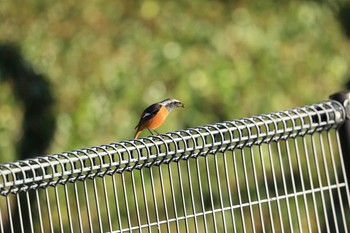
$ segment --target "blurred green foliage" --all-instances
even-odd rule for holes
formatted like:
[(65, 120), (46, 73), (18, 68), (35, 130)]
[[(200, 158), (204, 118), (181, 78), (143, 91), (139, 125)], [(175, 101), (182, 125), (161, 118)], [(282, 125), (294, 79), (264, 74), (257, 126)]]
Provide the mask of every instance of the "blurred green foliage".
[[(92, 0), (87, 2), (35, 0), (31, 1), (5, 0), (0, 4), (0, 43), (12, 43), (19, 46), (27, 62), (32, 65), (35, 71), (46, 76), (52, 87), (56, 101), (57, 129), (54, 140), (47, 154), (118, 141), (132, 138), (142, 110), (152, 103), (171, 97), (179, 99), (186, 104), (186, 108), (175, 111), (170, 115), (166, 123), (158, 131), (163, 132), (286, 109), (325, 100), (331, 94), (342, 89), (349, 71), (350, 47), (331, 8), (320, 1), (229, 1), (161, 1), (157, 0), (131, 1)], [(15, 160), (15, 144), (20, 139), (23, 107), (18, 104), (9, 83), (0, 82), (0, 162)]]
[[(116, 1), (104, 0), (84, 2), (66, 1), (5, 1), (0, 6), (0, 43), (12, 42), (20, 46), (24, 56), (37, 72), (45, 75), (51, 83), (56, 97), (57, 131), (49, 153), (58, 152), (133, 138), (135, 126), (143, 109), (152, 103), (171, 97), (179, 99), (188, 107), (172, 113), (166, 123), (157, 131), (164, 132), (295, 107), (327, 99), (329, 94), (340, 90), (345, 82), (345, 75), (349, 72), (350, 48), (331, 9), (325, 5), (310, 1), (213, 1)], [(13, 146), (20, 136), (21, 107), (17, 105), (9, 84), (0, 85), (0, 152), (2, 161), (13, 160)]]

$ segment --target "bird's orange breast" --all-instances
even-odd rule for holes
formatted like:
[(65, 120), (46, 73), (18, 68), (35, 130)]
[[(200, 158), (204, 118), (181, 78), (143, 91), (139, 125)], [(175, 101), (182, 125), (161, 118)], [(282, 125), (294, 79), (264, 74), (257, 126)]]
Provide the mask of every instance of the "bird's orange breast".
[(155, 116), (147, 121), (142, 125), (142, 129), (155, 129), (157, 128), (163, 123), (167, 116), (169, 112), (168, 111), (165, 106), (161, 106), (161, 107)]

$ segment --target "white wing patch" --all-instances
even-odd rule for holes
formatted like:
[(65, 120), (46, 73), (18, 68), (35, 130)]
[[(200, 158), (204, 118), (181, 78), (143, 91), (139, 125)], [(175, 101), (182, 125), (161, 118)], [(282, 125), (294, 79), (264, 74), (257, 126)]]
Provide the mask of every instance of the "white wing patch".
[(142, 118), (144, 118), (152, 114), (146, 112), (146, 113), (143, 114)]

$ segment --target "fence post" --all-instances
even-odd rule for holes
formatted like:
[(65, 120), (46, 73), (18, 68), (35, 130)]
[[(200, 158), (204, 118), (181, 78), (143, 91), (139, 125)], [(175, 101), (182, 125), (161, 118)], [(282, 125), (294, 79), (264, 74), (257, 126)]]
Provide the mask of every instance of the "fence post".
[(350, 182), (350, 91), (342, 91), (344, 92), (339, 92), (331, 95), (329, 99), (335, 100), (339, 102), (345, 107), (346, 117), (345, 122), (340, 126), (339, 130), (339, 134), (344, 163), (346, 171), (347, 181)]

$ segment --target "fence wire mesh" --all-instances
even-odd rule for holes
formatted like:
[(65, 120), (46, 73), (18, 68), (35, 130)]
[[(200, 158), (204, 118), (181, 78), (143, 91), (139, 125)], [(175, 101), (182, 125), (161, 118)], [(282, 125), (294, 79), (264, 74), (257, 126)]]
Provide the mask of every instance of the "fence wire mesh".
[(279, 112), (183, 130), (155, 136), (94, 147), (4, 164), (0, 165), (0, 232), (348, 232), (350, 224), (350, 195), (338, 132), (338, 128), (346, 118), (344, 107), (336, 101), (328, 101), (317, 104)]

